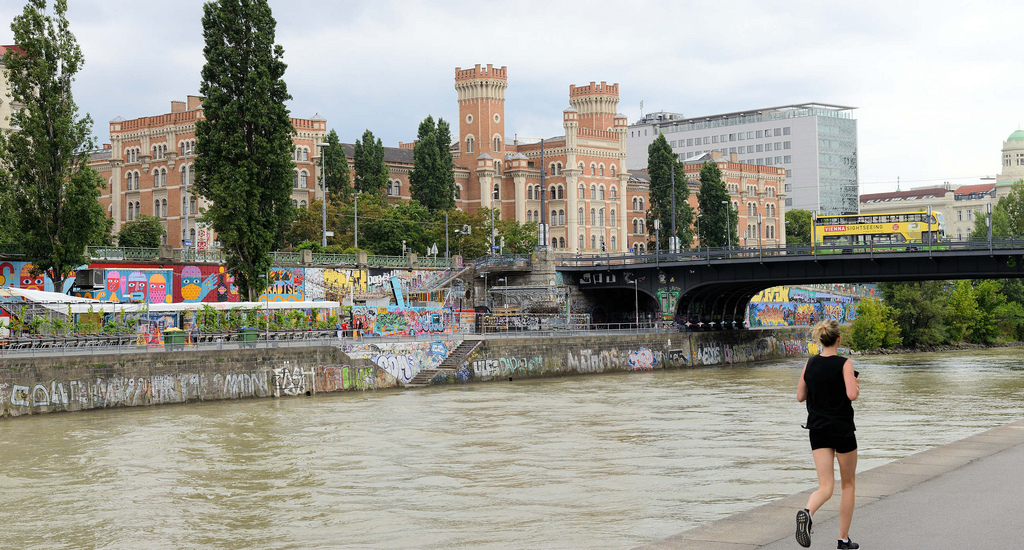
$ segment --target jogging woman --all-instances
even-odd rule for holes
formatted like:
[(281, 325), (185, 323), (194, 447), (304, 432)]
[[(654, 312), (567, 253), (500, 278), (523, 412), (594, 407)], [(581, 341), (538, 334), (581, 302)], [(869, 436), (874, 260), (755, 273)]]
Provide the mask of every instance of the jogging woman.
[(821, 343), (821, 352), (807, 360), (796, 390), (798, 402), (807, 402), (807, 426), (819, 487), (810, 497), (805, 508), (797, 513), (796, 540), (802, 547), (809, 547), (813, 514), (832, 496), (835, 482), (834, 463), (838, 460), (841, 480), (840, 527), (837, 549), (858, 549), (859, 545), (848, 539), (855, 501), (855, 474), (857, 462), (857, 448), (852, 402), (859, 396), (859, 382), (851, 360), (837, 354), (840, 338), (838, 321), (829, 319), (821, 322), (814, 328), (813, 338)]

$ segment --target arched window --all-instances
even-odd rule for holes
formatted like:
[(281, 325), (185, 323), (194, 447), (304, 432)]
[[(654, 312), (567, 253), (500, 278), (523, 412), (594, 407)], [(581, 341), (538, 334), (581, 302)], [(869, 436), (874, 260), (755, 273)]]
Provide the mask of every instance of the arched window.
[(493, 139), (493, 149), (495, 152), (499, 152), (501, 148), (501, 138), (496, 136)]
[(596, 191), (596, 185), (592, 184), (591, 183), (590, 192), (590, 199), (593, 200), (597, 198)]
[(130, 221), (134, 219), (134, 204), (130, 202), (128, 204), (128, 220)]
[(457, 200), (461, 200), (461, 195), (462, 189), (460, 185), (455, 186), (455, 194), (454, 198)]
[(534, 211), (534, 218), (538, 223), (541, 222), (541, 219), (539, 211), (535, 210)]
[(166, 168), (162, 168), (161, 171), (161, 186), (166, 188), (167, 184), (167, 174), (168, 172)]
[(581, 173), (581, 175), (584, 169), (584, 164), (583, 162), (579, 162), (579, 169)]
[(598, 225), (600, 226), (604, 226), (605, 210), (604, 208), (601, 208), (598, 213)]
[(166, 217), (168, 214), (168, 208), (167, 199), (162, 199), (161, 203), (162, 213), (163, 217)]
[(617, 198), (617, 187), (613, 185), (613, 186), (610, 187), (610, 198), (614, 200), (615, 199)]
[(579, 207), (578, 212), (578, 224), (582, 226), (585, 222), (584, 215), (584, 209)]
[(495, 172), (499, 173), (500, 175), (501, 171), (501, 162), (496, 160), (493, 163), (494, 168)]
[(550, 163), (550, 175), (552, 176), (556, 175), (556, 166), (553, 162), (551, 165)]
[(303, 189), (307, 188), (307, 178), (308, 174), (304, 169), (300, 174), (299, 182), (299, 186), (302, 190)]
[(549, 219), (549, 223), (553, 225), (557, 225), (558, 218), (556, 209), (551, 211), (551, 216)]
[(527, 199), (529, 200), (533, 200), (533, 186), (531, 185), (527, 187)]
[(309, 148), (303, 148), (302, 151), (302, 160), (304, 161), (308, 161)]
[(603, 163), (599, 165), (599, 174), (600, 176), (604, 176), (604, 167)]
[(298, 206), (298, 201), (296, 199), (292, 199), (293, 205), (293, 207), (297, 208)]
[(599, 194), (598, 199), (600, 200), (604, 200), (605, 198), (605, 189), (604, 185), (601, 185), (598, 190)]
[(578, 194), (577, 198), (580, 199), (585, 199), (585, 188), (583, 183), (580, 183), (578, 187)]
[[(615, 165), (611, 165), (610, 170), (611, 177), (615, 178), (616, 174), (616, 170)], [(614, 238), (613, 236), (612, 246), (613, 250), (615, 248), (614, 243)]]
[(401, 196), (401, 181), (399, 180), (395, 180), (394, 183), (394, 195), (397, 196)]
[(467, 149), (467, 153), (473, 153), (474, 151), (474, 144), (475, 140), (472, 136), (468, 136), (466, 139)]
[(559, 244), (559, 248), (565, 248), (565, 241), (564, 237), (560, 237), (558, 240)]
[(562, 168), (563, 166), (561, 162), (560, 162), (556, 164), (557, 171), (557, 175), (561, 175), (562, 173)]
[(591, 235), (591, 241), (590, 243), (591, 249), (596, 249), (596, 235)]
[(616, 211), (615, 209), (611, 209), (610, 214), (610, 224), (613, 228), (617, 225), (617, 220)]
[(141, 202), (137, 201), (135, 203), (135, 207), (136, 217), (140, 216), (142, 215), (141, 210)]
[(557, 248), (557, 239), (554, 237), (552, 237), (551, 240), (551, 244), (552, 248)]
[(579, 234), (578, 239), (578, 243), (577, 252), (585, 247), (584, 246), (584, 236)]
[(130, 191), (133, 190), (133, 184), (132, 180), (133, 176), (132, 173), (127, 173), (126, 176), (126, 190)]
[(492, 198), (497, 201), (500, 197), (500, 189), (499, 184), (495, 184), (493, 188), (493, 193)]
[(299, 176), (298, 171), (294, 171), (293, 174), (293, 188), (298, 188), (299, 186)]
[(550, 190), (549, 200), (553, 200), (556, 199), (556, 187), (551, 185)]
[(533, 221), (532, 211), (527, 210), (526, 220), (528, 223)]
[(611, 250), (617, 250), (617, 245), (616, 238), (613, 234), (610, 241), (611, 245)]
[(299, 207), (302, 208), (306, 208), (307, 206), (307, 204), (305, 200), (301, 200), (299, 203)]
[(561, 186), (558, 186), (557, 198), (560, 199), (564, 199), (564, 187), (560, 185)]
[(644, 200), (641, 196), (638, 201), (639, 207), (638, 211), (639, 210), (643, 211), (644, 209)]
[(596, 225), (596, 209), (591, 207), (590, 212), (590, 224), (592, 225)]
[(191, 198), (190, 196), (189, 207), (189, 213), (192, 214), (196, 214), (197, 212), (197, 203), (196, 199), (193, 195)]
[(155, 199), (154, 204), (154, 211), (153, 215), (157, 217), (160, 217), (160, 201)]
[(559, 225), (565, 225), (565, 211), (563, 210), (559, 210), (558, 221), (559, 219)]
[(638, 206), (637, 197), (634, 197), (632, 201), (632, 207), (634, 211), (635, 211), (639, 209)]

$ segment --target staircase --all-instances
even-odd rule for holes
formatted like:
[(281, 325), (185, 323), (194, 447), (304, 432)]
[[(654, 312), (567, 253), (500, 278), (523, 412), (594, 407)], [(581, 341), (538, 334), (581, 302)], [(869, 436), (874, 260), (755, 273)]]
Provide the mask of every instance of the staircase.
[(419, 371), (410, 381), (405, 384), (405, 388), (427, 387), (438, 374), (445, 372), (452, 373), (465, 361), (467, 357), (479, 348), (483, 344), (483, 340), (464, 340), (435, 368), (424, 369)]

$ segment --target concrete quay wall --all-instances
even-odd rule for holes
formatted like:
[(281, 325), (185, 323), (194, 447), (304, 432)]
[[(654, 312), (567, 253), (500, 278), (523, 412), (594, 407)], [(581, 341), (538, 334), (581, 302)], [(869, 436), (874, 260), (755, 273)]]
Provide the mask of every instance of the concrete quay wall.
[[(404, 387), (420, 370), (435, 368), (462, 342), (448, 336), (429, 341), (347, 342), (334, 346), (220, 350), (195, 350), (83, 356), (0, 357), (0, 417), (123, 407), (175, 404), (203, 401), (312, 395), (322, 393)], [(702, 333), (626, 334), (549, 338), (489, 338), (454, 371), (440, 371), (432, 384), (481, 382), (572, 375), (707, 366), (769, 360), (814, 353), (807, 329)]]

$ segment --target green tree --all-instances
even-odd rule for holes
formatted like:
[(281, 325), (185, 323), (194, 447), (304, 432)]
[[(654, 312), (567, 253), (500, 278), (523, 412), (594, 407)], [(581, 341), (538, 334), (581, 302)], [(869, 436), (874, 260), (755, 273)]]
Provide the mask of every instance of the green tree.
[(699, 239), (703, 246), (716, 247), (724, 247), (737, 240), (738, 214), (732, 207), (730, 196), (726, 187), (721, 178), (721, 172), (716, 162), (706, 162), (702, 167), (700, 173), (700, 181), (701, 185), (698, 194), (698, 210), (701, 214), (700, 232)]
[[(689, 248), (693, 240), (693, 234), (691, 227), (694, 222), (694, 214), (688, 202), (689, 188), (684, 169), (684, 164), (679, 161), (663, 134), (659, 135), (648, 147), (648, 170), (650, 177), (648, 214), (646, 224), (649, 235), (652, 239), (660, 232), (660, 241), (658, 245), (663, 250), (669, 249), (669, 240), (671, 236), (672, 218), (672, 195), (674, 186), (675, 198), (676, 230), (680, 248)], [(655, 231), (654, 220), (660, 220), (661, 232)]]
[(500, 220), (496, 219), (495, 224), (498, 244), (502, 245), (501, 250), (504, 254), (530, 254), (535, 250), (538, 244), (538, 223), (532, 221), (521, 224), (514, 219)]
[(316, 199), (307, 207), (299, 207), (296, 211), (296, 216), (284, 238), (285, 244), (295, 247), (304, 242), (309, 241), (314, 241), (319, 245), (322, 234), (321, 200)]
[(898, 327), (892, 317), (892, 310), (879, 300), (875, 298), (864, 298), (857, 307), (857, 317), (854, 321), (851, 333), (850, 344), (853, 349), (859, 351), (874, 349), (891, 349), (901, 344)]
[(333, 128), (328, 134), (326, 140), (327, 145), (324, 149), (321, 164), (327, 185), (329, 202), (337, 200), (351, 200), (353, 189), (350, 179), (350, 170), (344, 149), (340, 143), (338, 134)]
[(956, 282), (949, 296), (948, 311), (946, 322), (948, 329), (949, 341), (954, 342), (961, 342), (967, 340), (972, 330), (979, 321), (980, 314), (977, 301), (970, 281), (962, 280)]
[(274, 44), (276, 23), (266, 0), (220, 0), (204, 4), (203, 26), (205, 63), (200, 88), (203, 99), (204, 119), (197, 121), (196, 191), (211, 202), (202, 218), (213, 227), (227, 254), (227, 263), (243, 296), (252, 301), (266, 285), (266, 279), (261, 277), (271, 266), (269, 251), (282, 244), (295, 212), (291, 199), (293, 164), (291, 158), (293, 128), (284, 102), (291, 99), (283, 78), (286, 67), (283, 47)]
[(879, 283), (878, 287), (884, 297), (886, 306), (891, 308), (892, 316), (899, 328), (903, 346), (916, 347), (938, 345), (945, 341), (946, 294), (944, 281), (925, 281), (923, 282), (909, 282)]
[(124, 224), (117, 236), (118, 246), (128, 248), (156, 248), (160, 246), (163, 237), (166, 233), (159, 218), (147, 215), (141, 215), (135, 219)]
[(11, 115), (10, 124), (18, 131), (0, 134), (0, 194), (8, 204), (4, 211), (27, 261), (34, 265), (34, 274), (46, 273), (56, 289), (63, 289), (65, 280), (73, 268), (86, 263), (85, 251), (88, 244), (103, 240), (110, 227), (98, 199), (105, 183), (96, 171), (87, 165), (89, 154), (95, 147), (91, 132), (92, 120), (88, 114), (81, 116), (72, 95), (72, 84), (85, 59), (66, 18), (67, 0), (55, 0), (49, 10), (47, 0), (30, 0), (12, 22), (13, 40), (19, 47), (7, 49), (4, 59), (12, 103), (23, 106)]
[[(1019, 180), (1012, 185), (1007, 196), (1000, 198), (997, 204), (997, 209), (1001, 209), (1005, 212), (1009, 229), (1009, 234), (1015, 236), (1024, 235), (1024, 180)], [(993, 229), (997, 227), (994, 222)]]
[(812, 215), (809, 210), (801, 209), (792, 209), (785, 212), (785, 223), (786, 239), (787, 245), (807, 244), (811, 244), (811, 233)]
[(999, 324), (1009, 311), (1006, 296), (1001, 293), (1001, 286), (998, 280), (982, 280), (974, 288), (974, 295), (977, 306), (977, 315), (969, 333), (969, 340), (974, 343), (992, 343), (998, 339), (1000, 332)]
[(384, 148), (381, 140), (375, 138), (372, 132), (367, 129), (362, 136), (362, 139), (354, 144), (353, 164), (355, 173), (354, 185), (356, 193), (369, 193), (383, 195), (388, 181), (389, 171), (384, 159)]
[(450, 131), (446, 122), (441, 118), (435, 127), (433, 117), (429, 116), (420, 123), (414, 150), (414, 167), (410, 177), (410, 192), (413, 199), (418, 201), (429, 210), (446, 210), (454, 207), (454, 173), (450, 147)]

